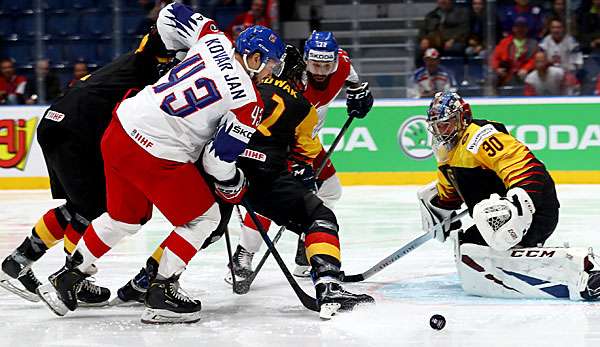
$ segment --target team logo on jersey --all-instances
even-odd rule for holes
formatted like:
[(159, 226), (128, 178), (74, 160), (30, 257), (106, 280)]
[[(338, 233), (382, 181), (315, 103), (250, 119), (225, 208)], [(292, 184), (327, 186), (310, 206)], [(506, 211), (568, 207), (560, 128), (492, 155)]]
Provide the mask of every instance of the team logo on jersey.
[(0, 168), (6, 168), (4, 169), (15, 168), (23, 171), (25, 168), (27, 155), (28, 155), (37, 123), (37, 118), (31, 118), (27, 120), (23, 119), (4, 119), (0, 120)]
[(432, 135), (427, 130), (426, 116), (419, 115), (408, 118), (399, 129), (397, 136), (398, 143), (403, 152), (408, 156), (414, 159), (421, 160), (429, 158), (434, 154), (431, 146), (432, 142)]

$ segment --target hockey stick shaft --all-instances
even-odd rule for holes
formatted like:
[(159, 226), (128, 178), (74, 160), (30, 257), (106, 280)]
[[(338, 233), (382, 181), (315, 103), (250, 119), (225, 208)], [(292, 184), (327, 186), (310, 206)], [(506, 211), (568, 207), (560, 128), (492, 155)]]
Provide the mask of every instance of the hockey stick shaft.
[(318, 178), (325, 167), (327, 162), (330, 158), (335, 150), (335, 149), (343, 137), (345, 133), (348, 129), (355, 117), (349, 115), (340, 131), (334, 140), (327, 153), (320, 165), (315, 174), (315, 178)]
[(231, 272), (232, 278), (232, 284), (233, 292), (238, 294), (240, 294), (236, 292), (237, 282), (236, 283), (236, 278), (233, 267), (234, 266), (233, 259), (231, 251), (231, 245), (229, 233), (227, 226), (225, 229), (225, 235), (226, 245), (229, 261), (230, 266), (229, 267)]
[(274, 245), (259, 221), (254, 211), (247, 201), (243, 198), (242, 203), (251, 218), (257, 227), (263, 239), (285, 276), (287, 280), (303, 305), (308, 309), (314, 311), (319, 311), (316, 299), (305, 293), (293, 277)]
[[(362, 273), (353, 275), (344, 276), (343, 282), (357, 282), (362, 281), (374, 275), (404, 256), (411, 252), (426, 242), (434, 237), (434, 230), (432, 229), (426, 233), (418, 237), (388, 256), (366, 271)], [(447, 223), (450, 224), (459, 220), (468, 213), (468, 209), (463, 210), (453, 217), (449, 217), (450, 221), (445, 220), (440, 223), (440, 225)]]

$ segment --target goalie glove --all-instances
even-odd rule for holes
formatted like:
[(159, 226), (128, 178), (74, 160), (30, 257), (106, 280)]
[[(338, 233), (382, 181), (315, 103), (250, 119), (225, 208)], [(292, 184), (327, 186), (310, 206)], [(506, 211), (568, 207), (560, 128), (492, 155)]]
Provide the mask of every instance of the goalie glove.
[(439, 199), (437, 187), (437, 181), (434, 181), (419, 190), (417, 194), (419, 202), (422, 220), (422, 227), (424, 232), (433, 232), (435, 239), (441, 242), (445, 241), (451, 231), (461, 229), (461, 224), (460, 220), (451, 223), (451, 218), (457, 215), (453, 209), (446, 209), (439, 206)]
[(242, 170), (236, 167), (236, 172), (235, 176), (231, 179), (226, 181), (215, 181), (214, 185), (215, 187), (215, 194), (222, 200), (227, 203), (236, 204), (240, 203), (246, 191), (248, 186), (247, 181), (244, 174)]
[(501, 251), (505, 251), (517, 245), (523, 238), (531, 224), (535, 208), (530, 196), (521, 188), (512, 188), (507, 193), (506, 197), (501, 197), (497, 194), (491, 194), (490, 198), (483, 200), (476, 204), (473, 210), (473, 218), (476, 226), (483, 238), (491, 248)]
[(346, 90), (347, 95), (347, 99), (346, 103), (348, 116), (358, 118), (364, 118), (372, 107), (374, 102), (373, 97), (368, 87), (368, 82), (363, 82), (360, 86), (356, 87), (348, 87)]

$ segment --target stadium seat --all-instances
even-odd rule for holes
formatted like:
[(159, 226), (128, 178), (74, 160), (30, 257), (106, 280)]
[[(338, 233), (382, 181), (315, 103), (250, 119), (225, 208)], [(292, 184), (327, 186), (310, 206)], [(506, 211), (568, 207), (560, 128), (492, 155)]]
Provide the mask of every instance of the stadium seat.
[(46, 32), (51, 35), (60, 36), (65, 36), (78, 35), (80, 31), (79, 26), (79, 15), (72, 13), (58, 13), (46, 16)]
[(145, 34), (142, 32), (138, 32), (140, 29), (140, 25), (144, 19), (143, 15), (137, 12), (132, 13), (124, 13), (122, 16), (122, 30), (123, 34), (130, 35)]
[(100, 41), (97, 41), (97, 49), (98, 53), (97, 58), (97, 63), (101, 66), (113, 60), (113, 45), (111, 40), (104, 40)]
[(19, 41), (8, 41), (3, 43), (0, 47), (0, 56), (5, 57), (13, 58), (16, 62), (16, 66), (19, 67), (25, 65), (30, 65), (33, 61), (34, 56), (32, 47), (35, 46), (30, 42), (21, 40)]
[(97, 43), (93, 41), (83, 40), (73, 40), (75, 41), (70, 41), (64, 44), (65, 57), (67, 61), (72, 62), (81, 60), (92, 63), (96, 63), (98, 59), (97, 54)]
[(19, 11), (32, 10), (33, 8), (33, 0), (0, 0), (0, 8), (5, 11)]
[[(45, 0), (44, 8), (48, 9), (49, 10), (60, 10), (65, 8), (65, 1), (63, 0)], [(69, 2), (67, 1), (66, 1), (67, 3)]]
[(15, 18), (14, 22), (15, 28), (15, 32), (20, 36), (30, 36), (28, 37), (34, 36), (36, 32), (35, 23), (35, 17), (32, 15), (25, 15), (21, 14)]
[(213, 18), (216, 22), (220, 30), (225, 30), (235, 18), (239, 14), (243, 12), (243, 8), (233, 7), (217, 7), (214, 12), (214, 18)]
[(63, 52), (63, 47), (61, 44), (55, 43), (47, 43), (45, 46), (45, 56), (49, 59), (51, 64), (53, 65), (58, 64), (62, 64), (66, 63)]
[(90, 13), (82, 16), (80, 26), (81, 30), (81, 34), (86, 35), (101, 36), (110, 35), (112, 32), (112, 16), (108, 13), (98, 12), (100, 13)]
[(441, 65), (447, 69), (451, 72), (455, 79), (457, 84), (461, 84), (462, 81), (465, 80), (465, 73), (464, 75), (465, 67), (465, 63), (464, 58), (460, 57), (441, 57)]
[(5, 15), (1, 15), (0, 18), (0, 36), (4, 37), (5, 36), (12, 34), (16, 32), (15, 27), (13, 20), (11, 16)]
[(467, 58), (467, 63), (465, 67), (465, 79), (472, 84), (481, 82), (485, 80), (485, 68), (483, 59), (479, 58)]
[[(82, 8), (80, 9), (92, 8), (96, 7), (96, 3), (92, 0), (72, 0), (71, 3), (73, 8)], [(112, 2), (110, 1), (103, 1), (106, 2)]]

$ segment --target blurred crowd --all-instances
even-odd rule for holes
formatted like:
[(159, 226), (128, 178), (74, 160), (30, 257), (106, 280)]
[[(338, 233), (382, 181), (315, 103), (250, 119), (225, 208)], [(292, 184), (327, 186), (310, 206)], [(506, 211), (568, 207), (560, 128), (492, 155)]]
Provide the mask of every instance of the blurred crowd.
[[(488, 11), (485, 0), (474, 0), (459, 4), (451, 0), (437, 0), (437, 7), (426, 15), (419, 33), (416, 62), (418, 67), (413, 76), (415, 97), (428, 97), (438, 91), (461, 89), (461, 76), (454, 76), (454, 70), (444, 67), (443, 61), (478, 59), (490, 66), (486, 78), (492, 88), (491, 93), (511, 87), (527, 96), (579, 95), (584, 82), (596, 82), (595, 95), (600, 94), (600, 75), (590, 74), (584, 68), (584, 58), (593, 59), (600, 56), (600, 0), (584, 0), (571, 2), (578, 6), (568, 11), (565, 0), (544, 1), (524, 0), (499, 0), (494, 11)], [(494, 20), (488, 21), (489, 13), (493, 13)]]

